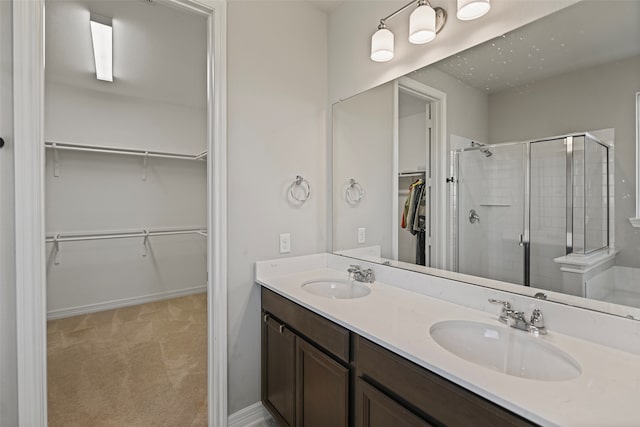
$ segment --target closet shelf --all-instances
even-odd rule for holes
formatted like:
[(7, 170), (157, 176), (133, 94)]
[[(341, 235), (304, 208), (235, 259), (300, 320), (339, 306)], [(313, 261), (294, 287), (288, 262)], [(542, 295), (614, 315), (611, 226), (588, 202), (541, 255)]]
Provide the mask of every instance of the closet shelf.
[(400, 178), (407, 177), (423, 177), (426, 175), (426, 171), (405, 171), (407, 172), (402, 172), (398, 173), (398, 175)]
[(200, 227), (196, 228), (187, 228), (165, 229), (152, 230), (144, 229), (140, 231), (120, 231), (104, 232), (62, 233), (57, 233), (46, 237), (46, 242), (54, 245), (52, 250), (54, 265), (60, 265), (60, 243), (96, 240), (121, 239), (128, 238), (142, 238), (142, 256), (146, 257), (148, 253), (148, 248), (149, 238), (153, 236), (181, 235), (194, 234), (207, 237), (208, 233), (206, 227)]
[(206, 227), (199, 227), (195, 228), (160, 229), (156, 230), (145, 229), (137, 231), (94, 232), (72, 233), (52, 233), (46, 237), (46, 243), (57, 243), (79, 241), (116, 239), (129, 238), (144, 238), (154, 236), (181, 235), (188, 234), (196, 234), (204, 236), (208, 235)]
[(164, 158), (170, 159), (193, 160), (198, 160), (202, 161), (206, 160), (208, 152), (204, 151), (194, 155), (169, 152), (145, 150), (141, 149), (135, 149), (120, 147), (112, 147), (92, 145), (77, 144), (73, 143), (50, 141), (45, 142), (45, 147), (56, 150), (78, 151), (122, 155), (127, 155), (143, 157)]

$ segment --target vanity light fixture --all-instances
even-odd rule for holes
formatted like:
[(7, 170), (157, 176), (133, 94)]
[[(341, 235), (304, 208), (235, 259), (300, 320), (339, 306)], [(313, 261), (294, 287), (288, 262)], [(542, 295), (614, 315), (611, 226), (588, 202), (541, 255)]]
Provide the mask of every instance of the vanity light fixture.
[(476, 19), (486, 14), (490, 9), (490, 0), (458, 0), (457, 5), (457, 18), (464, 21)]
[(93, 48), (96, 76), (98, 80), (113, 82), (113, 51), (112, 24), (111, 19), (91, 14), (90, 25)]
[[(413, 0), (389, 15), (381, 19), (377, 30), (371, 38), (371, 60), (378, 62), (387, 62), (394, 58), (394, 34), (387, 28), (386, 21), (405, 11), (411, 7), (416, 6), (409, 18), (409, 41), (413, 44), (423, 44), (432, 41), (445, 25), (447, 17), (446, 11), (440, 7), (432, 7), (429, 0)], [(457, 17), (461, 20), (471, 20), (481, 17), (490, 10), (490, 0), (457, 0)]]

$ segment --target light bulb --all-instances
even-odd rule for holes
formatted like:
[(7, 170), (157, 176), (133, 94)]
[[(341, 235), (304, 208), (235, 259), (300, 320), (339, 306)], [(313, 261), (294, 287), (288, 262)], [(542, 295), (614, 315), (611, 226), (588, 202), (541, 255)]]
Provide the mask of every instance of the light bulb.
[(432, 41), (436, 36), (436, 14), (434, 9), (427, 5), (420, 5), (410, 14), (409, 31), (409, 41), (414, 44), (423, 44)]
[(373, 35), (371, 41), (371, 59), (376, 62), (386, 62), (391, 60), (394, 55), (394, 34), (383, 25), (380, 25), (378, 30)]
[(470, 20), (476, 19), (486, 14), (490, 9), (490, 0), (458, 0), (457, 5), (458, 3), (457, 15), (458, 19), (465, 21)]

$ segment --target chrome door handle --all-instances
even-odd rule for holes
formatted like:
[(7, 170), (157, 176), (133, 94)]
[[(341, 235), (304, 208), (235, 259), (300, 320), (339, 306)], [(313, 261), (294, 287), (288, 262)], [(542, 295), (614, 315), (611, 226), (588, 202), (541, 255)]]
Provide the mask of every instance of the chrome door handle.
[(469, 222), (473, 224), (476, 222), (480, 222), (480, 217), (475, 210), (476, 209), (471, 209), (469, 212), (468, 219), (469, 217)]

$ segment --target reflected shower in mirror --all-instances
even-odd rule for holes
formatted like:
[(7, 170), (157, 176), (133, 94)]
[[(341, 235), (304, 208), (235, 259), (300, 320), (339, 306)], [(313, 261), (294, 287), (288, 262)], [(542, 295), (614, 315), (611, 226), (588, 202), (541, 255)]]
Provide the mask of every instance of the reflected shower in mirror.
[[(530, 296), (541, 290), (549, 294), (549, 299), (640, 319), (640, 231), (629, 224), (635, 208), (635, 97), (640, 85), (640, 2), (616, 1), (583, 1), (490, 41), (333, 105), (333, 251), (339, 254), (522, 293)], [(352, 176), (369, 191), (359, 204), (348, 204), (343, 198)]]

